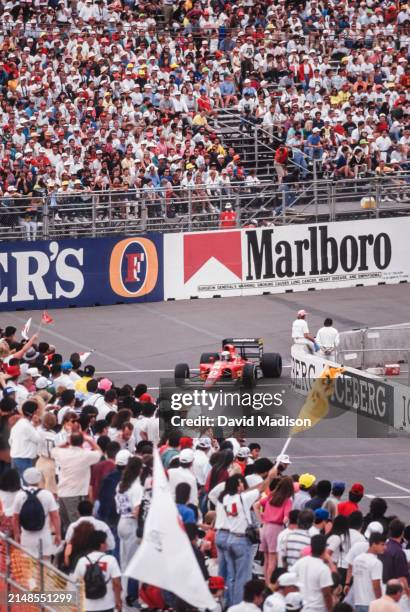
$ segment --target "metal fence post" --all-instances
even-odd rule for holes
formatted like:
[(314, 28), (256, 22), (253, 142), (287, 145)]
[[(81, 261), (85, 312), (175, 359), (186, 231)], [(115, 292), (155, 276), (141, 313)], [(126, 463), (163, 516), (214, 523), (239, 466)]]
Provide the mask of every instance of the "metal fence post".
[(239, 190), (238, 190), (235, 195), (235, 199), (236, 219), (236, 226), (238, 227), (240, 226), (241, 214), (241, 208), (240, 199)]
[(382, 200), (382, 183), (377, 177), (376, 179), (376, 218), (379, 218), (379, 210), (381, 206)]
[(6, 549), (6, 556), (5, 565), (6, 563), (5, 572), (5, 592), (7, 607), (7, 612), (11, 612), (13, 606), (9, 603), (10, 585), (11, 558), (10, 543), (8, 538), (5, 539)]
[(287, 206), (286, 197), (286, 192), (284, 188), (283, 190), (283, 183), (281, 184), (282, 190), (282, 216), (283, 224), (285, 224), (286, 220), (286, 204)]
[(336, 217), (336, 184), (332, 181), (328, 184), (329, 188), (329, 194), (330, 216), (330, 221), (334, 221)]
[(254, 125), (254, 146), (255, 162), (256, 172), (258, 172), (258, 148), (259, 150), (258, 143), (258, 129), (257, 125)]
[(43, 222), (42, 229), (42, 238), (44, 239), (48, 239), (49, 237), (49, 208), (48, 201), (49, 199), (46, 195), (43, 199), (43, 206), (42, 204), (43, 212), (42, 210), (43, 217), (42, 224)]
[(317, 161), (314, 157), (313, 160), (313, 188), (314, 194), (315, 214), (317, 220), (318, 212), (318, 201), (317, 180)]
[(192, 231), (192, 191), (190, 186), (188, 186), (188, 227), (189, 231)]
[(362, 351), (361, 352), (361, 369), (364, 370), (365, 364), (365, 353), (366, 339), (367, 329), (363, 329), (361, 335), (361, 347)]
[(97, 193), (92, 196), (92, 237), (96, 237), (96, 226), (97, 212), (96, 208), (97, 208), (98, 197)]

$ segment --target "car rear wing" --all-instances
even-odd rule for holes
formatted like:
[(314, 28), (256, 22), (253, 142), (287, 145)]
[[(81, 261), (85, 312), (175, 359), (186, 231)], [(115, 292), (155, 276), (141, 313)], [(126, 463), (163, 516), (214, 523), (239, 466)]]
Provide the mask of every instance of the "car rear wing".
[(222, 348), (227, 344), (233, 344), (238, 353), (245, 359), (254, 360), (260, 360), (263, 354), (263, 338), (227, 338), (222, 340)]

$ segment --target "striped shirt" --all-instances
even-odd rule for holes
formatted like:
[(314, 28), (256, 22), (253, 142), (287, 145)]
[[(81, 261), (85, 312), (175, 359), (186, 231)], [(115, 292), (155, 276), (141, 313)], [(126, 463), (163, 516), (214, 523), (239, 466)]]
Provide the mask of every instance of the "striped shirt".
[(308, 530), (299, 529), (292, 530), (287, 539), (283, 556), (286, 560), (288, 570), (292, 567), (295, 562), (300, 558), (302, 550), (310, 545), (311, 538), (309, 534)]

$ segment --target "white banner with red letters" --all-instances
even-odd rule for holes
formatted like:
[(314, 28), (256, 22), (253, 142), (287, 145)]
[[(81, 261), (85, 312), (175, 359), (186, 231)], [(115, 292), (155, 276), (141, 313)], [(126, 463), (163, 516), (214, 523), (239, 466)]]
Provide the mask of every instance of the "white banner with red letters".
[(192, 297), (202, 297), (252, 295), (326, 288), (337, 288), (405, 282), (410, 280), (410, 217), (356, 221), (236, 230), (228, 230), (164, 235), (164, 299), (188, 299)]

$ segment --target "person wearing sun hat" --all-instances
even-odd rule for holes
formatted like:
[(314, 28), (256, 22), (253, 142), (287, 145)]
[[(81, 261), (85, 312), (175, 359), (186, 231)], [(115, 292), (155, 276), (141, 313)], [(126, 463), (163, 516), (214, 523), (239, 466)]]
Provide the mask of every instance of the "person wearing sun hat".
[(293, 502), (292, 509), (300, 510), (304, 509), (306, 504), (311, 500), (311, 496), (309, 492), (312, 488), (316, 480), (315, 476), (309, 473), (305, 473), (300, 476), (298, 480), (299, 486), (299, 491), (295, 495)]

